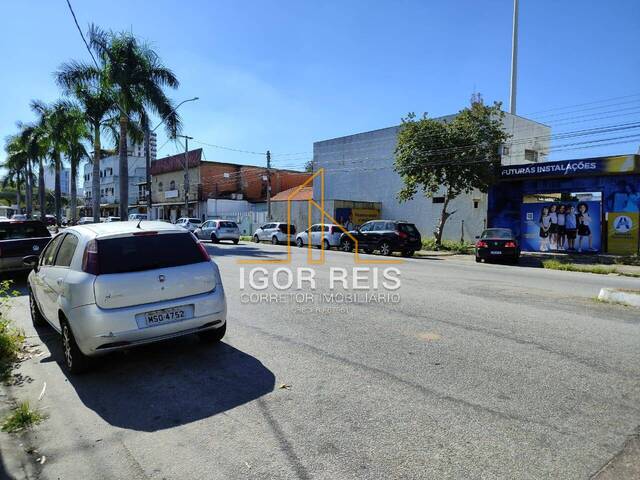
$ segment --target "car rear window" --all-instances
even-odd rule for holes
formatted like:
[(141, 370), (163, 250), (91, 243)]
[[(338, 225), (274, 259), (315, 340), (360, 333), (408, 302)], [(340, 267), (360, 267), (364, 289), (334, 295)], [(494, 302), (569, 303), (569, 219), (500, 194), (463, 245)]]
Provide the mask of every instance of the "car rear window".
[(222, 228), (237, 228), (237, 224), (234, 222), (224, 221), (219, 223), (219, 227)]
[(508, 229), (488, 229), (483, 232), (481, 238), (488, 238), (505, 239), (509, 239), (513, 238), (512, 231)]
[(0, 223), (0, 240), (8, 240), (21, 239), (45, 237), (50, 237), (51, 235), (43, 223), (39, 222), (13, 223), (6, 222)]
[(194, 224), (198, 224), (198, 225), (202, 223), (203, 222), (199, 219), (195, 218), (192, 218), (188, 219), (188, 222)]
[(293, 235), (296, 233), (296, 229), (294, 225), (280, 224), (279, 223), (278, 229), (282, 232), (286, 234), (287, 233), (287, 229), (289, 230), (288, 233), (289, 235)]
[(399, 224), (398, 225), (398, 230), (405, 233), (412, 235), (417, 235), (418, 231), (415, 225), (406, 223), (401, 223)]
[(197, 263), (204, 261), (196, 242), (190, 233), (173, 233), (171, 234), (141, 235), (98, 240), (98, 258), (101, 274), (124, 273), (180, 266)]

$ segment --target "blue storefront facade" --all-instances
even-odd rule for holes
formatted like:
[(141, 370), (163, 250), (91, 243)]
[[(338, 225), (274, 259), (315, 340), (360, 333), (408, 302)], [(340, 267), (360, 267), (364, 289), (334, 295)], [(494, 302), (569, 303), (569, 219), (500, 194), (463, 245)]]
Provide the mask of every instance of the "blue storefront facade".
[(505, 166), (501, 168), (501, 178), (499, 183), (490, 189), (488, 199), (487, 225), (491, 227), (502, 227), (511, 228), (519, 238), (523, 251), (568, 251), (621, 253), (616, 251), (623, 242), (627, 253), (638, 253), (638, 217), (640, 213), (640, 155), (625, 155), (619, 156), (590, 158), (565, 161)]

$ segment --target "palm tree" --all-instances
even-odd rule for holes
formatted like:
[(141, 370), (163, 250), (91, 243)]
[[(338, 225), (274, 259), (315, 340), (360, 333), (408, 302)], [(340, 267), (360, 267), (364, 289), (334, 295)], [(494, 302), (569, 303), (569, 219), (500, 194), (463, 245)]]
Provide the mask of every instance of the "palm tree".
[(7, 172), (2, 182), (3, 189), (10, 185), (16, 186), (16, 204), (18, 209), (18, 213), (21, 213), (21, 186), (23, 179), (26, 184), (27, 174), (27, 154), (22, 143), (19, 135), (14, 135), (6, 138), (5, 151), (7, 155), (5, 162), (2, 166)]
[[(34, 181), (33, 172), (34, 164), (40, 164), (43, 158), (46, 154), (46, 137), (43, 131), (36, 124), (30, 124), (18, 123), (20, 141), (27, 155), (27, 185), (28, 185), (26, 197), (27, 207), (27, 214), (30, 219), (32, 214), (33, 202), (32, 198)], [(44, 177), (42, 177), (42, 188), (38, 188), (44, 195)], [(39, 209), (43, 210), (42, 205)]]
[(100, 221), (100, 161), (102, 156), (101, 135), (104, 128), (109, 126), (111, 118), (107, 116), (116, 110), (115, 101), (111, 92), (104, 80), (104, 72), (106, 68), (103, 62), (102, 68), (98, 69), (86, 63), (72, 61), (62, 65), (55, 75), (58, 84), (64, 89), (66, 93), (74, 97), (84, 114), (85, 120), (90, 127), (93, 146), (92, 173), (92, 210), (95, 223)]
[(77, 106), (73, 104), (69, 104), (67, 112), (67, 120), (64, 135), (64, 151), (70, 163), (70, 197), (71, 221), (74, 225), (77, 220), (77, 175), (79, 164), (84, 158), (88, 158), (88, 154), (83, 141), (91, 139), (83, 111)]
[(49, 151), (50, 145), (50, 141), (47, 116), (49, 111), (45, 104), (39, 101), (31, 101), (31, 108), (38, 116), (30, 136), (34, 142), (33, 149), (38, 151), (36, 159), (38, 163), (38, 194), (41, 220), (45, 222), (46, 216), (46, 206), (44, 172), (44, 160)]
[(119, 172), (120, 216), (123, 221), (128, 218), (128, 160), (127, 143), (129, 124), (137, 118), (144, 118), (148, 110), (166, 119), (165, 124), (170, 136), (175, 136), (180, 126), (179, 115), (175, 112), (172, 102), (163, 92), (164, 87), (177, 88), (179, 83), (173, 72), (162, 64), (158, 55), (147, 44), (139, 42), (131, 33), (125, 32), (120, 33), (106, 32), (92, 25), (89, 34), (90, 44), (102, 63), (106, 68), (103, 73), (93, 69), (86, 70), (82, 76), (95, 81), (104, 80), (113, 92), (119, 112)]

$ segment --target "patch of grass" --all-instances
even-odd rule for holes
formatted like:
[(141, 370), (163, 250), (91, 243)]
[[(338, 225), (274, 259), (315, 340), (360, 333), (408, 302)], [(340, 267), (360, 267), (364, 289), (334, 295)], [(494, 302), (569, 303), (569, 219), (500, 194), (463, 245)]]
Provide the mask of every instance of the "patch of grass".
[(44, 416), (36, 410), (30, 408), (29, 402), (23, 402), (17, 406), (10, 415), (5, 418), (1, 426), (2, 431), (10, 433), (17, 432), (33, 426), (44, 420)]
[(586, 273), (603, 274), (618, 273), (615, 267), (611, 267), (603, 265), (584, 265), (569, 263), (553, 259), (543, 260), (542, 264), (545, 269), (550, 269), (568, 271), (582, 272)]
[(11, 280), (0, 281), (0, 378), (5, 379), (9, 376), (12, 365), (17, 361), (24, 342), (24, 333), (13, 325), (10, 319), (6, 318), (6, 313), (10, 297), (16, 296), (19, 292), (11, 291)]
[(624, 256), (618, 257), (615, 259), (615, 263), (623, 265), (640, 266), (640, 255), (627, 255), (629, 256)]
[(440, 248), (437, 248), (435, 238), (431, 237), (432, 238), (422, 238), (422, 248), (425, 250), (435, 251), (437, 250), (444, 251), (448, 251), (460, 254), (464, 254), (469, 253), (470, 249), (473, 248), (473, 245), (465, 242), (454, 241), (448, 240), (443, 240)]
[(243, 241), (252, 241), (252, 237), (250, 236), (240, 236), (240, 240)]

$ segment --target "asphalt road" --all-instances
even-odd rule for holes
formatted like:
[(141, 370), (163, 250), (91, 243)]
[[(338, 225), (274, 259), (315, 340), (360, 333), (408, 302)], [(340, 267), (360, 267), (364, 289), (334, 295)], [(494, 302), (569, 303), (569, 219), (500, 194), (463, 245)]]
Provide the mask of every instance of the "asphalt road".
[[(105, 357), (95, 372), (81, 376), (67, 376), (61, 368), (59, 340), (50, 328), (35, 331), (29, 321), (26, 296), (17, 299), (13, 315), (40, 351), (18, 369), (25, 382), (11, 391), (18, 397), (31, 399), (49, 418), (22, 441), (35, 447), (47, 462), (25, 470), (46, 479), (152, 478), (157, 479), (296, 479), (491, 479), (588, 479), (623, 450), (640, 423), (640, 316), (638, 310), (594, 301), (601, 286), (638, 288), (640, 280), (501, 265), (485, 265), (462, 259), (409, 259), (399, 265), (401, 286), (393, 303), (319, 304), (321, 293), (329, 293), (329, 268), (353, 268), (353, 254), (328, 251), (325, 265), (314, 266), (316, 282), (314, 303), (251, 302), (250, 293), (279, 293), (273, 286), (261, 292), (250, 289), (246, 272), (257, 266), (272, 270), (285, 265), (239, 265), (238, 260), (286, 259), (286, 247), (244, 244), (209, 246), (222, 272), (228, 299), (228, 330), (224, 342), (214, 347), (186, 338)], [(291, 268), (306, 266), (306, 251), (293, 248)], [(240, 289), (240, 267), (245, 268), (245, 290)], [(386, 265), (358, 265), (364, 267), (384, 269)], [(46, 381), (46, 391), (41, 401), (37, 400)], [(361, 255), (363, 261), (382, 257)]]

